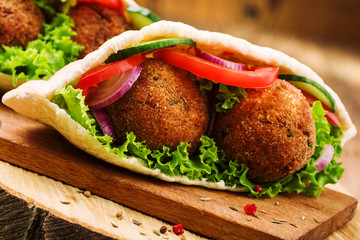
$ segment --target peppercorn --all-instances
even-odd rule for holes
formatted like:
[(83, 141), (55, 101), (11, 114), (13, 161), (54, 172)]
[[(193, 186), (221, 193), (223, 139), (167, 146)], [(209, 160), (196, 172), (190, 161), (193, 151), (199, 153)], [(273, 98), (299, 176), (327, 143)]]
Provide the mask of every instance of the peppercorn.
[(159, 232), (163, 234), (167, 232), (167, 227), (166, 226), (162, 226), (159, 230)]
[(254, 185), (253, 189), (255, 189), (253, 190), (259, 193), (261, 193), (263, 189), (262, 188), (262, 187), (258, 185)]
[(247, 204), (244, 206), (244, 210), (246, 214), (250, 215), (254, 215), (257, 210), (257, 206), (254, 204)]
[(176, 225), (175, 225), (172, 227), (173, 231), (176, 235), (179, 235), (184, 233), (183, 226), (182, 224), (178, 224)]

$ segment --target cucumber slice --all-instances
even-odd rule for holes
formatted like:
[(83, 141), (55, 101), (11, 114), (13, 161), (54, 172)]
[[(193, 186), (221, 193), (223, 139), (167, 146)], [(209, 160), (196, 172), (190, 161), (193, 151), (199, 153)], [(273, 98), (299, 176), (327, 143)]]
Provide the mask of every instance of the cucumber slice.
[(184, 44), (186, 45), (195, 46), (196, 44), (193, 40), (184, 38), (175, 38), (171, 39), (165, 39), (148, 42), (137, 46), (124, 49), (118, 51), (117, 53), (111, 54), (105, 62), (105, 63), (109, 63), (125, 59), (137, 54), (147, 52), (149, 51), (172, 46)]
[(140, 29), (153, 23), (161, 20), (161, 18), (159, 17), (154, 13), (148, 9), (143, 7), (137, 6), (130, 6), (126, 8), (126, 9), (134, 25), (139, 29)]
[(294, 75), (279, 75), (278, 78), (281, 79), (285, 80), (297, 87), (309, 93), (318, 99), (328, 107), (334, 112), (335, 112), (335, 101), (327, 90), (322, 86), (318, 83), (312, 80), (305, 77)]

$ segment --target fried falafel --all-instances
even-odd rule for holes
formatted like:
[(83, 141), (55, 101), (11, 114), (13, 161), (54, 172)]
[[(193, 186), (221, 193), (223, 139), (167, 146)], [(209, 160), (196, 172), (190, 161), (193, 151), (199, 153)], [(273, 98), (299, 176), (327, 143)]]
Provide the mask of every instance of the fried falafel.
[(141, 65), (142, 71), (139, 77), (133, 86), (124, 96), (105, 108), (108, 115), (115, 128), (116, 135), (122, 143), (126, 138), (126, 133), (130, 132), (134, 132), (138, 141), (144, 141), (148, 148), (161, 150), (165, 146), (169, 147), (172, 151), (182, 142), (188, 141), (188, 150), (189, 154), (193, 154), (201, 144), (200, 139), (206, 132), (209, 118), (206, 98), (200, 91), (198, 86), (190, 77), (189, 73), (186, 71), (163, 62), (159, 60), (149, 59)]
[(77, 32), (77, 36), (73, 36), (73, 40), (83, 46), (84, 46), (84, 50), (80, 53), (79, 58), (82, 58), (89, 53), (95, 50), (99, 47), (107, 40), (128, 30), (133, 29), (130, 23), (126, 21), (125, 17), (115, 10), (109, 7), (96, 3), (79, 3), (74, 7), (70, 10), (69, 15), (74, 21), (74, 30)]
[(315, 129), (314, 122), (309, 105), (300, 90), (283, 80), (276, 80), (272, 85), (266, 88), (252, 89), (246, 89), (247, 97), (239, 96), (240, 102), (231, 109), (217, 117), (214, 126), (214, 139), (220, 149), (224, 150), (229, 160), (235, 159), (249, 168), (247, 177), (255, 182), (271, 182), (282, 178), (299, 170), (308, 162), (314, 152), (315, 140)]
[(42, 12), (39, 8), (33, 1), (29, 0), (0, 0), (0, 50), (2, 47), (2, 45), (9, 46), (20, 46), (24, 48), (26, 47), (29, 41), (37, 39), (39, 33), (43, 33), (43, 26), (44, 16)]

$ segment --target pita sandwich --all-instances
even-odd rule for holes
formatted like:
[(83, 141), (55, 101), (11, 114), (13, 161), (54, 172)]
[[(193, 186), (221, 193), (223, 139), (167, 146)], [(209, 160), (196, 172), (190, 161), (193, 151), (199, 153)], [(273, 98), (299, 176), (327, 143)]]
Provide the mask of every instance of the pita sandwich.
[[(344, 170), (338, 162), (341, 154), (341, 147), (356, 134), (356, 129), (338, 95), (313, 71), (307, 66), (277, 50), (252, 44), (245, 40), (222, 33), (203, 31), (179, 22), (160, 21), (138, 30), (125, 32), (107, 41), (97, 50), (89, 54), (83, 59), (70, 63), (57, 72), (47, 81), (30, 81), (3, 95), (3, 103), (21, 114), (54, 127), (72, 143), (79, 148), (109, 163), (166, 181), (232, 191), (247, 192), (259, 197), (265, 195), (272, 197), (281, 192), (304, 192), (308, 195), (317, 196), (324, 190), (323, 186), (328, 183), (335, 183), (341, 176)], [(266, 89), (281, 78), (287, 80), (282, 82), (296, 83), (305, 79), (306, 83), (297, 85), (323, 101), (316, 101), (312, 103), (310, 120), (309, 125), (315, 126), (314, 134), (321, 133), (322, 137), (304, 138), (306, 148), (312, 149), (311, 154), (297, 171), (272, 181), (261, 182), (249, 177), (249, 169), (245, 163), (236, 159), (227, 159), (224, 153), (210, 135), (201, 137), (201, 146), (197, 149), (195, 154), (190, 156), (186, 149), (192, 143), (182, 142), (174, 151), (166, 147), (154, 150), (146, 147), (147, 140), (137, 141), (138, 136), (132, 132), (127, 132), (125, 142), (118, 143), (108, 135), (104, 136), (106, 126), (100, 130), (96, 118), (90, 114), (96, 107), (86, 105), (101, 94), (94, 93), (90, 95), (93, 86), (80, 88), (81, 83), (86, 85), (93, 75), (99, 76), (109, 64), (118, 64), (141, 55), (143, 71), (139, 73), (134, 66), (117, 76), (137, 72), (137, 79), (130, 89), (134, 87), (145, 72), (144, 62), (156, 59), (170, 65), (189, 65), (185, 70), (196, 68), (197, 63), (211, 65), (205, 71), (201, 68), (189, 74), (193, 82), (203, 87), (203, 96), (208, 95), (205, 82), (210, 84), (215, 92), (228, 92), (237, 94), (233, 108), (252, 96), (251, 91)], [(232, 63), (246, 67), (239, 70), (231, 69), (231, 74), (245, 74), (244, 78), (234, 79), (236, 87), (227, 86), (228, 74), (222, 81), (220, 75), (211, 80), (211, 71), (222, 63), (207, 63), (213, 59)], [(307, 130), (296, 131), (289, 128), (287, 132), (287, 138), (310, 135)], [(178, 103), (186, 110), (186, 103), (179, 100), (170, 99), (167, 108)], [(325, 116), (325, 112), (332, 112), (337, 121), (330, 124)], [(216, 112), (215, 117), (209, 117), (209, 122), (220, 114), (226, 114), (233, 109), (226, 109), (222, 113)], [(324, 93), (331, 101), (327, 111), (322, 109), (329, 104), (323, 97)], [(106, 89), (102, 84), (95, 84), (95, 91)], [(228, 73), (231, 66), (221, 66), (221, 71)], [(169, 51), (178, 55), (171, 59), (166, 57)], [(177, 63), (183, 54), (186, 61)], [(85, 100), (85, 89), (91, 97)], [(236, 83), (244, 81), (248, 88)], [(294, 94), (302, 94), (297, 86)], [(262, 84), (253, 86), (254, 81), (258, 81)], [(128, 90), (119, 100), (123, 98), (132, 90)], [(309, 103), (301, 106), (311, 109)], [(245, 141), (249, 141), (250, 137), (244, 136)], [(271, 156), (271, 152), (266, 152), (267, 156)], [(207, 107), (212, 104), (208, 100)], [(325, 128), (319, 130), (321, 124)], [(271, 148), (276, 150), (277, 144)], [(205, 53), (205, 57), (198, 53)], [(247, 149), (240, 149), (241, 153)], [(310, 86), (316, 86), (315, 90)]]

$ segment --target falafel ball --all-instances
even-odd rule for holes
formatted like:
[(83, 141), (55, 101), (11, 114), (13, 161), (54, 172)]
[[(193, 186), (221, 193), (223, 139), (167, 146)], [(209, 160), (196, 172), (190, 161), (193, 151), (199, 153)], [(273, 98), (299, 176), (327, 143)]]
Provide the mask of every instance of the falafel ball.
[(33, 1), (29, 0), (0, 0), (0, 49), (2, 49), (2, 45), (11, 46), (20, 46), (24, 48), (26, 47), (29, 41), (37, 39), (39, 33), (43, 33), (43, 28), (42, 24), (44, 20), (43, 14), (37, 5)]
[(182, 142), (187, 141), (189, 145), (187, 149), (190, 155), (194, 153), (201, 144), (200, 137), (206, 133), (209, 118), (207, 106), (207, 99), (201, 92), (198, 86), (190, 77), (188, 72), (159, 60), (149, 59), (140, 65), (142, 69), (140, 76), (128, 92), (122, 97), (105, 108), (108, 115), (115, 128), (116, 135), (122, 142), (126, 140), (126, 133), (133, 132), (136, 136), (138, 141), (144, 141), (148, 148), (161, 150), (164, 145), (173, 150)]
[(77, 33), (77, 35), (73, 36), (73, 40), (86, 48), (80, 53), (79, 58), (83, 58), (84, 56), (100, 47), (104, 42), (113, 37), (120, 34), (125, 31), (132, 29), (131, 25), (126, 21), (125, 17), (115, 10), (109, 7), (96, 3), (79, 3), (74, 7), (70, 9), (69, 16), (73, 19), (74, 23), (74, 29)]
[(272, 85), (266, 88), (252, 89), (246, 89), (247, 97), (239, 96), (240, 102), (232, 108), (217, 118), (214, 127), (214, 139), (220, 149), (224, 150), (229, 160), (237, 159), (237, 161), (246, 165), (249, 169), (247, 177), (255, 182), (269, 182), (278, 180), (301, 169), (309, 160), (314, 152), (315, 140), (315, 126), (310, 107), (300, 90), (283, 80), (276, 80)]

